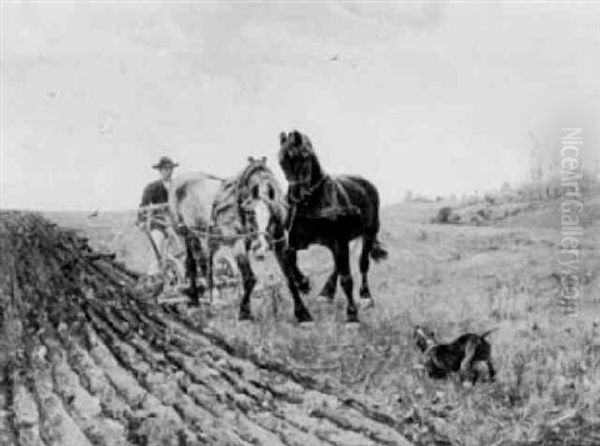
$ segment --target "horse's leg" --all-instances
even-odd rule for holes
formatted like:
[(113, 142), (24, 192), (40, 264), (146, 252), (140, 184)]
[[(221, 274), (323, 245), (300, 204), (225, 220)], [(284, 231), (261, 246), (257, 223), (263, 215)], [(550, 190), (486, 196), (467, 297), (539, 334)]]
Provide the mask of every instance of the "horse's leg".
[(348, 242), (340, 240), (336, 243), (335, 252), (335, 262), (337, 271), (340, 276), (340, 284), (347, 298), (347, 322), (358, 322), (358, 311), (353, 298), (353, 281), (350, 268), (349, 255), (349, 249)]
[(299, 268), (297, 264), (297, 250), (290, 250), (288, 254), (294, 280), (298, 289), (301, 293), (306, 294), (310, 292), (310, 282), (309, 278), (305, 276)]
[(301, 299), (294, 275), (294, 261), (296, 257), (294, 250), (286, 248), (285, 246), (275, 246), (275, 253), (279, 264), (287, 280), (288, 287), (292, 296), (294, 304), (294, 313), (296, 318), (299, 323), (312, 321), (312, 317)]
[(211, 299), (213, 296), (214, 277), (213, 269), (214, 251), (213, 247), (209, 247), (208, 257), (206, 260), (207, 265), (206, 270), (206, 277), (207, 289), (210, 294)]
[(325, 283), (319, 295), (324, 297), (328, 299), (329, 301), (333, 301), (336, 292), (338, 275), (338, 272), (334, 265), (334, 268), (332, 272)]
[(369, 306), (373, 305), (373, 301), (371, 295), (368, 283), (368, 273), (370, 260), (369, 259), (374, 243), (375, 238), (370, 235), (365, 235), (363, 238), (363, 244), (361, 254), (359, 260), (359, 265), (361, 276), (360, 298), (365, 300), (362, 301), (363, 305)]
[(251, 320), (252, 318), (250, 304), (250, 298), (257, 281), (251, 267), (248, 255), (243, 243), (236, 243), (234, 249), (236, 262), (242, 276), (244, 292), (240, 303), (239, 316), (239, 320)]
[[(334, 267), (332, 272), (325, 283), (319, 295), (324, 297), (331, 301), (334, 299), (336, 291), (337, 286), (338, 272), (334, 262)], [(335, 252), (333, 248), (329, 247), (332, 253), (335, 258)]]
[(210, 250), (210, 246), (206, 245), (206, 251), (200, 242), (196, 240), (196, 246), (198, 247), (200, 270), (202, 275), (205, 279), (208, 277), (209, 267)]
[(190, 284), (187, 293), (191, 299), (191, 303), (194, 305), (199, 305), (199, 294), (197, 286), (197, 266), (195, 256), (195, 241), (191, 235), (185, 235), (186, 260), (185, 263), (186, 271)]

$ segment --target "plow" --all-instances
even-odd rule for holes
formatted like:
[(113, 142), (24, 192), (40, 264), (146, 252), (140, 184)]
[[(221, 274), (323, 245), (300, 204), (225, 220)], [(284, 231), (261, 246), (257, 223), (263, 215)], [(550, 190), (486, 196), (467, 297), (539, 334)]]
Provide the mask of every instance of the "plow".
[[(168, 204), (143, 206), (140, 210), (143, 217), (141, 223), (137, 225), (145, 235), (150, 245), (159, 267), (159, 293), (156, 297), (157, 303), (169, 305), (190, 302), (185, 292), (189, 286), (185, 262), (186, 258), (185, 240), (181, 232), (176, 229), (169, 214)], [(207, 253), (213, 245), (218, 244), (219, 238), (207, 230), (185, 228), (188, 237), (193, 237), (203, 252), (200, 259), (204, 264), (200, 265), (197, 272), (199, 278), (198, 283), (203, 298), (211, 302), (215, 294), (232, 296), (237, 293), (241, 285), (241, 276), (233, 260), (223, 252), (217, 251), (217, 255), (212, 258)], [(164, 242), (159, 247), (151, 235), (151, 229), (154, 225), (162, 227), (165, 238)]]
[(250, 353), (238, 351), (219, 335), (208, 331), (183, 313), (175, 313), (140, 294), (134, 287), (136, 275), (109, 257), (81, 247), (86, 244), (74, 233), (61, 229), (38, 215), (3, 211), (0, 215), (0, 308), (1, 312), (0, 369), (3, 384), (0, 388), (0, 444), (28, 446), (157, 445), (407, 445), (403, 424), (376, 408), (365, 398), (360, 398), (330, 384), (324, 384), (285, 365), (258, 359)]

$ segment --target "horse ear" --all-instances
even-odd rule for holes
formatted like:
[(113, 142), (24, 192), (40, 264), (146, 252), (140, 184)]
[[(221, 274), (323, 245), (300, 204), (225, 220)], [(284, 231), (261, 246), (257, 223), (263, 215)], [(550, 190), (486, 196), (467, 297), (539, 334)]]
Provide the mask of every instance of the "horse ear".
[(283, 145), (285, 143), (286, 139), (286, 133), (284, 132), (280, 132), (279, 136), (280, 144)]
[(262, 164), (266, 164), (267, 160), (267, 156), (262, 156), (261, 158), (261, 162)]
[(302, 137), (301, 133), (297, 130), (294, 130), (291, 134), (292, 140), (294, 145), (301, 145), (302, 143)]
[(248, 158), (247, 158), (249, 163), (253, 163), (255, 160), (253, 156), (248, 156)]

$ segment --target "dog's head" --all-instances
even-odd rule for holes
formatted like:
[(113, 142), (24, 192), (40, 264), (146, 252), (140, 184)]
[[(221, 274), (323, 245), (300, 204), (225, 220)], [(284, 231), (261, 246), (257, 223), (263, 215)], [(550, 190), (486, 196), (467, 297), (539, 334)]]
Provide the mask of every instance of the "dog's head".
[(430, 328), (426, 327), (416, 326), (413, 332), (413, 337), (418, 348), (423, 352), (427, 350), (431, 347), (437, 344), (434, 332)]

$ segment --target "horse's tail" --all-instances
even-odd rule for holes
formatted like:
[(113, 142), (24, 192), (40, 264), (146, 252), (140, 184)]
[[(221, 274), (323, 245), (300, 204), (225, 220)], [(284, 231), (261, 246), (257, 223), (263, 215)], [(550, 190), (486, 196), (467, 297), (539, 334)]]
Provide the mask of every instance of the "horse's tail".
[(372, 259), (376, 262), (387, 259), (388, 257), (388, 252), (377, 237), (380, 227), (379, 214), (380, 202), (378, 190), (373, 183), (365, 180), (366, 191), (371, 195), (370, 202), (372, 205), (373, 220), (370, 225), (371, 229), (370, 233), (373, 240), (370, 255)]
[(382, 246), (381, 242), (377, 239), (375, 239), (373, 243), (373, 246), (370, 253), (371, 258), (375, 261), (378, 262), (378, 261), (387, 259), (388, 255), (388, 251)]

